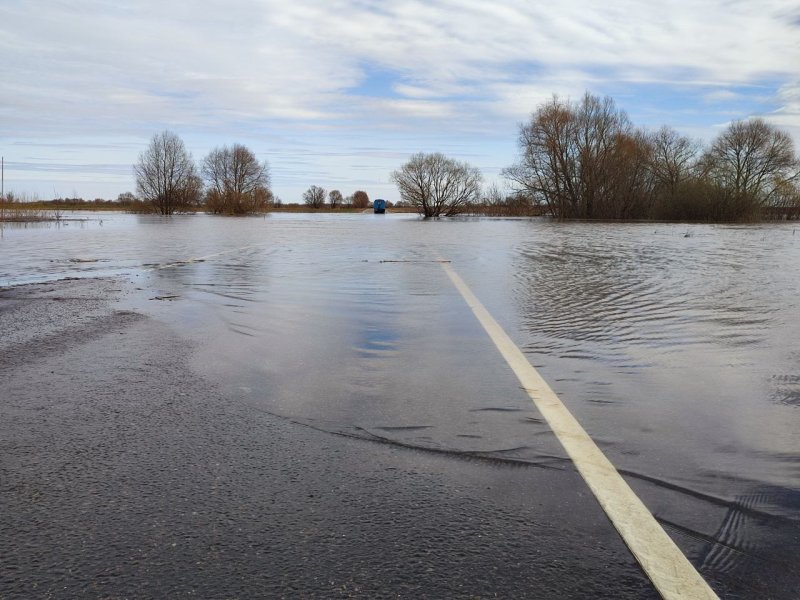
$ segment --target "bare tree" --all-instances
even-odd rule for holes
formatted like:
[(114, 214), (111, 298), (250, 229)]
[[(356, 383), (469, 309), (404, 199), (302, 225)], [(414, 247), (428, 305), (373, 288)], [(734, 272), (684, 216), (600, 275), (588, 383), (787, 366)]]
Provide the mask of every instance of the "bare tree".
[(332, 208), (337, 208), (343, 204), (344, 200), (342, 193), (338, 190), (331, 190), (328, 195), (329, 203)]
[(649, 136), (651, 150), (649, 166), (658, 188), (673, 197), (680, 185), (694, 175), (700, 151), (700, 143), (680, 134), (670, 127), (664, 126)]
[(316, 185), (312, 185), (307, 191), (303, 193), (303, 199), (306, 205), (314, 209), (318, 209), (322, 207), (324, 203), (326, 195), (325, 189)]
[(203, 174), (208, 184), (206, 202), (208, 210), (215, 213), (236, 214), (247, 214), (266, 210), (271, 199), (269, 167), (266, 161), (259, 163), (254, 153), (244, 145), (235, 144), (231, 147), (214, 148), (203, 161)]
[(776, 186), (775, 192), (765, 213), (766, 218), (779, 219), (800, 219), (800, 180), (789, 181), (787, 180), (779, 180)]
[(751, 206), (762, 207), (770, 205), (773, 198), (785, 188), (785, 182), (796, 182), (800, 176), (800, 166), (796, 157), (792, 140), (789, 135), (761, 119), (733, 122), (713, 143), (702, 159), (703, 175), (728, 194), (732, 201), (746, 209)]
[(364, 209), (368, 207), (370, 202), (368, 194), (365, 191), (359, 190), (352, 195), (352, 207), (359, 209)]
[(521, 125), (518, 141), (521, 157), (517, 163), (503, 172), (517, 190), (545, 207), (551, 215), (561, 218), (628, 218), (642, 216), (649, 209), (652, 183), (646, 169), (649, 151), (648, 142), (643, 134), (635, 130), (624, 111), (618, 110), (611, 98), (599, 98), (588, 93), (578, 102), (563, 101), (555, 97), (536, 111), (529, 122)]
[(603, 187), (599, 196), (601, 202), (596, 208), (596, 215), (603, 218), (620, 219), (644, 218), (650, 215), (654, 201), (654, 179), (649, 168), (651, 152), (650, 140), (644, 131), (631, 131), (617, 135), (601, 168), (602, 172), (600, 176)]
[(391, 179), (398, 187), (401, 198), (416, 207), (419, 212), (426, 217), (452, 216), (458, 214), (467, 204), (479, 200), (481, 193), (482, 177), (478, 169), (467, 164), (449, 158), (440, 153), (427, 154), (419, 153), (412, 156), (408, 162), (391, 174)]
[(492, 182), (483, 191), (481, 199), (483, 204), (490, 207), (499, 207), (504, 205), (506, 200), (506, 195), (496, 182)]
[(202, 209), (205, 202), (203, 191), (204, 189), (203, 179), (198, 175), (194, 175), (188, 179), (187, 184), (182, 190), (182, 198), (183, 206), (190, 210)]
[(197, 203), (200, 191), (195, 165), (181, 138), (171, 131), (164, 131), (153, 136), (147, 150), (140, 154), (138, 163), (134, 167), (138, 194), (144, 200), (151, 203), (156, 211), (162, 214), (169, 215), (188, 208)]
[(537, 108), (528, 122), (520, 125), (518, 143), (520, 154), (518, 162), (502, 172), (516, 190), (547, 210), (550, 215), (560, 218), (655, 218), (706, 220), (740, 220), (758, 218), (766, 208), (774, 215), (789, 215), (800, 184), (800, 168), (790, 136), (760, 119), (732, 123), (702, 156), (699, 143), (667, 127), (650, 134), (635, 129), (624, 112), (617, 109), (610, 98), (599, 98), (588, 93), (578, 102), (563, 101), (556, 97)]
[(493, 182), (484, 189), (480, 200), (480, 204), (471, 207), (471, 210), (479, 214), (490, 216), (535, 216), (541, 214), (541, 209), (537, 206), (532, 204), (529, 198), (522, 193), (518, 193), (511, 195), (507, 194), (496, 182)]
[(119, 194), (117, 200), (118, 203), (123, 204), (128, 203), (126, 204), (131, 204), (137, 200), (136, 196), (132, 192), (128, 191)]
[(574, 144), (577, 134), (577, 123), (571, 106), (555, 97), (537, 109), (528, 123), (520, 125), (518, 141), (521, 157), (516, 164), (503, 170), (503, 174), (511, 183), (517, 192), (526, 194), (536, 202), (545, 206), (548, 213), (559, 218), (577, 215), (581, 201), (580, 174), (577, 149)]
[(586, 218), (625, 218), (626, 207), (620, 204), (620, 191), (615, 183), (627, 185), (631, 174), (619, 172), (628, 167), (639, 168), (637, 164), (628, 162), (636, 153), (633, 128), (625, 112), (616, 108), (614, 101), (609, 97), (602, 98), (586, 93), (581, 101), (574, 109), (577, 121), (577, 135), (575, 143), (579, 158), (581, 198), (579, 216)]

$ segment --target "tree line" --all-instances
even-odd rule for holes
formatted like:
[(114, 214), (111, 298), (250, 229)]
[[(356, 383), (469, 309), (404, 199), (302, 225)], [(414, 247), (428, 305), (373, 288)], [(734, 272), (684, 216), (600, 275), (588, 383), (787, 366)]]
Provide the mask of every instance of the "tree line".
[[(203, 210), (215, 214), (241, 215), (262, 212), (282, 204), (281, 200), (274, 196), (270, 188), (271, 181), (268, 161), (259, 162), (252, 150), (240, 144), (215, 148), (197, 165), (180, 137), (171, 131), (164, 131), (153, 136), (146, 150), (140, 154), (134, 169), (138, 198), (129, 192), (121, 195), (117, 201), (131, 203), (144, 202), (158, 213), (168, 215), (180, 212)], [(361, 189), (346, 197), (338, 190), (327, 191), (313, 184), (303, 195), (305, 205), (314, 209), (322, 208), (327, 197), (330, 208), (345, 207), (359, 209), (367, 208), (370, 202), (368, 194)]]
[(617, 108), (612, 98), (600, 98), (588, 93), (580, 101), (572, 102), (555, 97), (538, 108), (527, 122), (520, 125), (518, 143), (519, 161), (502, 172), (517, 194), (556, 218), (603, 219), (647, 219), (736, 221), (753, 220), (773, 215), (797, 218), (800, 214), (800, 164), (790, 136), (760, 118), (733, 122), (707, 147), (667, 126), (652, 132), (634, 127), (625, 112)]
[[(528, 121), (519, 125), (517, 162), (501, 171), (512, 193), (504, 194), (495, 183), (484, 189), (480, 169), (438, 153), (417, 153), (389, 176), (402, 198), (396, 205), (414, 206), (423, 217), (453, 216), (465, 212), (495, 215), (548, 215), (561, 219), (632, 219), (742, 221), (764, 218), (800, 218), (800, 164), (790, 135), (759, 118), (733, 122), (707, 146), (665, 125), (654, 132), (636, 127), (610, 97), (601, 98), (587, 92), (578, 102), (554, 97), (537, 108)], [(178, 136), (167, 131), (155, 135), (134, 168), (139, 196), (163, 214), (204, 207), (209, 213), (242, 214), (262, 211), (281, 202), (271, 193), (268, 163), (258, 161), (252, 151), (240, 144), (213, 149), (197, 167)], [(362, 189), (345, 198), (340, 191), (313, 185), (303, 194), (303, 201), (310, 209), (320, 209), (327, 201), (330, 207), (368, 208), (370, 198)]]
[(251, 150), (240, 144), (215, 148), (204, 159), (198, 168), (180, 137), (173, 132), (165, 131), (154, 135), (147, 149), (141, 153), (134, 170), (138, 195), (158, 212), (167, 215), (204, 208), (214, 214), (245, 214), (265, 210), (272, 199), (268, 162), (259, 162)]
[(424, 217), (450, 216), (464, 211), (494, 215), (527, 215), (544, 214), (561, 219), (633, 219), (743, 221), (765, 218), (800, 218), (800, 165), (790, 136), (760, 118), (733, 122), (707, 147), (667, 126), (651, 132), (634, 126), (625, 112), (617, 108), (613, 100), (586, 93), (581, 100), (573, 102), (556, 97), (540, 106), (518, 130), (519, 161), (501, 172), (513, 192), (504, 195), (495, 184), (482, 190), (480, 173), (473, 167), (438, 154), (417, 154), (391, 175), (404, 202), (414, 205)]
[(362, 190), (358, 190), (351, 195), (344, 197), (340, 190), (335, 189), (328, 192), (323, 188), (316, 185), (311, 185), (303, 194), (303, 201), (306, 206), (313, 209), (319, 209), (323, 207), (327, 198), (329, 207), (335, 209), (344, 207), (356, 209), (366, 209), (370, 204), (368, 193)]

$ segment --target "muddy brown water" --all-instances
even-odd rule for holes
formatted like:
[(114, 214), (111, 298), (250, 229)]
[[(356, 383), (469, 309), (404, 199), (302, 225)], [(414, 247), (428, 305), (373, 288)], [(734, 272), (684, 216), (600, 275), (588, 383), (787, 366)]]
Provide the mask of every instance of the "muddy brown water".
[(310, 427), (392, 445), (544, 468), (569, 469), (566, 456), (436, 261), (447, 259), (527, 356), (700, 570), (739, 578), (778, 579), (782, 590), (800, 584), (800, 240), (796, 224), (727, 225), (560, 223), (543, 220), (483, 220), (423, 221), (411, 215), (286, 215), (228, 220), (201, 215), (164, 218), (115, 214), (79, 215), (61, 224), (4, 227), (0, 241), (0, 287), (72, 277), (124, 276), (143, 291), (131, 308), (148, 311), (197, 342), (194, 365), (219, 383), (237, 400)]

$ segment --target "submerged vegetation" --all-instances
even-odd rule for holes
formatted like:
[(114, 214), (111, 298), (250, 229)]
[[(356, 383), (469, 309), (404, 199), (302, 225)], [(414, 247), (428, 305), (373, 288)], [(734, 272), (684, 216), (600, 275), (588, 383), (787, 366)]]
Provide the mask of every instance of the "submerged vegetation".
[[(259, 162), (252, 150), (241, 144), (216, 148), (207, 155), (198, 168), (180, 137), (168, 130), (153, 136), (147, 149), (140, 154), (138, 163), (134, 167), (139, 201), (155, 212), (166, 215), (203, 210), (212, 214), (243, 215), (273, 211), (301, 210), (301, 205), (284, 203), (270, 189), (271, 181), (269, 165), (266, 161)], [(362, 189), (345, 198), (339, 190), (333, 190), (328, 194), (323, 187), (312, 185), (303, 195), (304, 209), (366, 209), (369, 205), (369, 196)]]
[(667, 127), (651, 132), (635, 128), (623, 110), (618, 109), (611, 98), (600, 98), (587, 93), (578, 103), (555, 98), (538, 108), (527, 123), (520, 125), (518, 144), (520, 155), (518, 162), (503, 172), (518, 194), (527, 198), (555, 218), (746, 221), (764, 218), (800, 218), (800, 166), (790, 136), (761, 119), (734, 122), (705, 149), (697, 142)]
[(57, 221), (62, 218), (60, 210), (55, 210), (41, 209), (37, 207), (33, 207), (20, 203), (10, 202), (0, 199), (0, 222), (23, 223), (53, 221)]
[(217, 214), (227, 214), (236, 215), (263, 212), (269, 205), (272, 199), (269, 170), (266, 161), (260, 164), (252, 151), (240, 144), (235, 144), (231, 147), (217, 148), (211, 151), (203, 162), (202, 172), (207, 184), (205, 203), (207, 211)]
[(412, 156), (408, 162), (391, 174), (391, 179), (399, 189), (402, 200), (413, 206), (425, 217), (455, 216), (480, 198), (482, 177), (478, 169), (466, 163), (462, 163), (449, 158), (440, 153), (429, 154), (419, 153)]
[(141, 198), (150, 203), (157, 212), (166, 215), (189, 210), (199, 205), (202, 187), (202, 183), (193, 160), (180, 137), (168, 130), (154, 135), (147, 149), (140, 154), (138, 163), (134, 167), (137, 190)]
[(153, 207), (129, 192), (121, 193), (116, 200), (100, 199), (88, 200), (76, 197), (69, 198), (56, 198), (49, 200), (42, 200), (38, 198), (25, 196), (19, 197), (14, 192), (8, 192), (4, 198), (0, 198), (0, 222), (42, 222), (67, 220), (65, 213), (72, 211), (91, 211), (95, 212), (110, 211), (122, 211), (132, 213), (153, 213)]
[[(115, 200), (98, 199), (88, 200), (81, 198), (57, 198), (49, 200), (43, 200), (35, 198), (18, 198), (12, 193), (8, 193), (5, 200), (0, 199), (0, 220), (22, 220), (26, 216), (38, 216), (43, 220), (56, 220), (67, 211), (91, 210), (96, 212), (101, 211), (123, 211), (131, 213), (148, 213), (153, 211), (152, 206), (138, 198), (130, 192), (124, 192)], [(37, 220), (32, 218), (25, 218), (24, 220)]]
[[(389, 175), (399, 192), (400, 200), (386, 204), (394, 210), (415, 211), (425, 217), (452, 216), (465, 213), (492, 216), (549, 216), (559, 219), (665, 220), (684, 221), (753, 221), (765, 219), (800, 219), (800, 164), (791, 137), (760, 118), (732, 122), (708, 147), (667, 126), (651, 131), (636, 127), (610, 97), (601, 98), (587, 92), (578, 102), (555, 97), (538, 107), (519, 129), (517, 162), (501, 172), (510, 189), (504, 192), (495, 182), (483, 189), (480, 169), (437, 153), (417, 153)], [(178, 134), (166, 130), (154, 135), (134, 166), (137, 195), (125, 191), (115, 201), (62, 198), (49, 201), (15, 197), (10, 193), (0, 200), (0, 221), (59, 220), (59, 211), (89, 209), (170, 214), (203, 211), (214, 214), (243, 215), (273, 211), (356, 211), (370, 208), (369, 195), (361, 189), (348, 196), (313, 184), (303, 193), (301, 202), (286, 204), (272, 192), (269, 163), (259, 162), (252, 150), (240, 144), (215, 148), (197, 165)]]

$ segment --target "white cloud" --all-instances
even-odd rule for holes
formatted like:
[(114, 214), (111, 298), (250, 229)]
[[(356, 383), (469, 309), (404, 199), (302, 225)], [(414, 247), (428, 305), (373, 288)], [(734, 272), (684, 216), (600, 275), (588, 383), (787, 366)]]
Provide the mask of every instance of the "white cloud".
[[(726, 110), (748, 110), (748, 97), (738, 88), (758, 84), (771, 99), (759, 101), (777, 123), (798, 126), (797, 80), (800, 75), (800, 31), (796, 1), (711, 0), (701, 3), (677, 0), (652, 3), (629, 0), (606, 3), (572, 0), (557, 2), (458, 0), (293, 0), (220, 0), (198, 3), (187, 0), (143, 0), (122, 6), (100, 0), (51, 0), (45, 3), (5, 0), (0, 6), (0, 49), (3, 83), (0, 87), (0, 141), (88, 135), (142, 139), (167, 126), (217, 137), (252, 132), (291, 138), (298, 128), (346, 132), (360, 129), (368, 140), (371, 131), (389, 129), (446, 136), (505, 129), (512, 147), (516, 123), (554, 93), (575, 97), (587, 89), (601, 91), (621, 85), (634, 86), (633, 103), (678, 116), (687, 112), (669, 107), (658, 93), (679, 84), (700, 105), (714, 106), (707, 128)], [(378, 74), (388, 78), (383, 90), (372, 90), (370, 78)], [(648, 86), (651, 96), (635, 96), (636, 86)], [(102, 157), (86, 157), (86, 163), (103, 163)]]
[(778, 98), (780, 105), (778, 109), (768, 114), (764, 115), (765, 119), (787, 131), (791, 134), (795, 142), (796, 148), (800, 149), (800, 80), (796, 80), (782, 86), (778, 93)]
[(703, 94), (703, 100), (709, 103), (716, 103), (729, 102), (741, 99), (742, 95), (739, 93), (726, 89), (722, 89)]
[[(139, 94), (141, 103), (163, 111), (232, 109), (256, 117), (299, 118), (328, 118), (337, 111), (338, 94), (358, 84), (366, 63), (403, 74), (397, 92), (418, 98), (441, 96), (441, 87), (471, 81), (478, 91), (508, 77), (518, 65), (535, 64), (545, 79), (564, 70), (608, 70), (607, 77), (673, 79), (676, 71), (684, 73), (682, 78), (739, 84), (781, 73), (795, 73), (800, 60), (796, 26), (781, 17), (784, 2), (749, 3), (621, 2), (611, 5), (572, 1), (546, 5), (524, 1), (515, 3), (394, 1), (376, 5), (360, 2), (286, 2), (248, 0), (228, 3), (140, 2), (126, 10), (112, 9), (105, 3), (77, 0), (73, 3), (52, 3), (45, 12), (18, 1), (4, 9), (2, 45), (12, 81), (37, 79), (36, 96), (49, 95), (54, 104), (61, 95), (81, 89), (87, 105), (119, 102), (112, 88), (133, 86), (127, 101)], [(22, 111), (25, 99), (17, 97), (17, 108)]]

